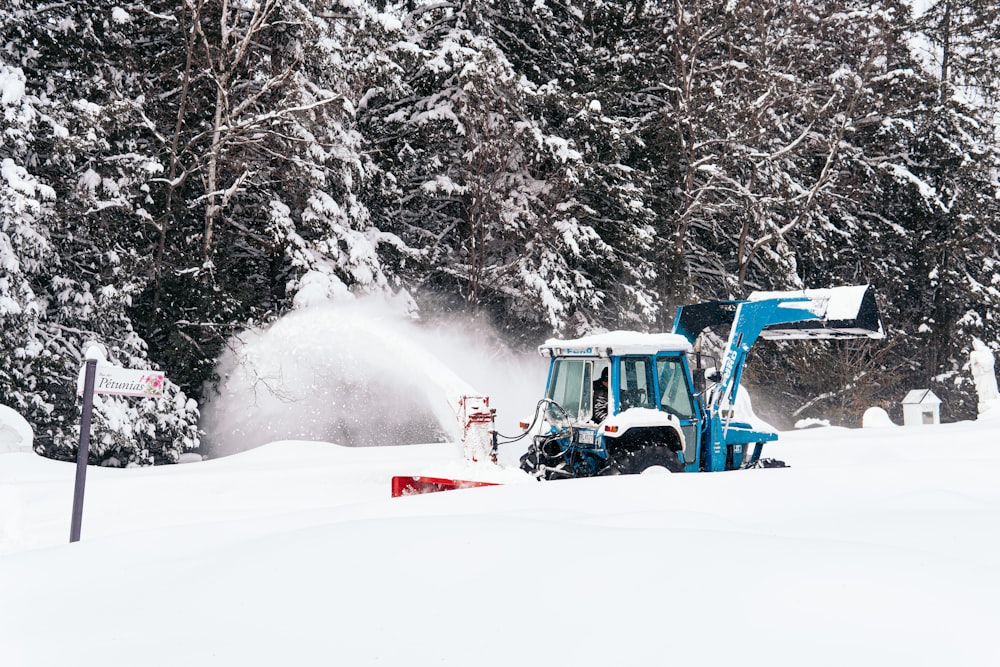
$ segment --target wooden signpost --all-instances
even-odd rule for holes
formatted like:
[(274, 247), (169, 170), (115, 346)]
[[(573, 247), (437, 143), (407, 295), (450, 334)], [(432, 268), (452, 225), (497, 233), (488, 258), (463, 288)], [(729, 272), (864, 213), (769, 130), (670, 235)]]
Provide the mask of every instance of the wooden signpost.
[(122, 368), (111, 365), (107, 360), (102, 345), (92, 345), (85, 352), (85, 366), (83, 370), (83, 382), (78, 388), (78, 393), (82, 393), (83, 402), (70, 535), (70, 542), (77, 542), (80, 538), (83, 506), (90, 438), (94, 394), (146, 397), (159, 397), (163, 395), (165, 380), (163, 372)]

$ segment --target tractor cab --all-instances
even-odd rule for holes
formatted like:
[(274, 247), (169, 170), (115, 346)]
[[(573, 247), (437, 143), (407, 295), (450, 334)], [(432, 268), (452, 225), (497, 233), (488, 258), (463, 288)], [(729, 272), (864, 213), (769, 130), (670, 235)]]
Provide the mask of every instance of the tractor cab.
[[(547, 451), (553, 454), (545, 465), (548, 477), (571, 477), (638, 472), (652, 466), (660, 466), (673, 471), (698, 468), (699, 450), (704, 424), (688, 362), (689, 341), (680, 335), (617, 331), (569, 340), (549, 340), (539, 348), (540, 353), (551, 358), (545, 397), (542, 424), (529, 457)], [(606, 391), (606, 413), (602, 414), (602, 395)], [(533, 459), (527, 466), (536, 466), (540, 463)], [(601, 378), (607, 378), (606, 390)]]

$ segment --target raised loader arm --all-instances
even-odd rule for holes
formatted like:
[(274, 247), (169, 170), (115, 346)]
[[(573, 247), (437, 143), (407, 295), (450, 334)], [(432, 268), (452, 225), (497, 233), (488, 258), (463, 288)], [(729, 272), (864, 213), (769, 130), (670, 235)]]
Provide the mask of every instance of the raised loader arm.
[(818, 290), (754, 293), (744, 301), (716, 301), (680, 307), (675, 318), (674, 332), (683, 335), (693, 344), (704, 329), (712, 326), (729, 325), (730, 333), (722, 359), (718, 383), (710, 394), (705, 408), (712, 422), (713, 442), (725, 441), (726, 424), (733, 418), (733, 409), (748, 352), (758, 338), (791, 340), (796, 339), (883, 338), (884, 334), (872, 288), (868, 286), (850, 286)]
[(740, 302), (737, 306), (721, 365), (718, 386), (713, 395), (712, 405), (707, 406), (711, 411), (720, 410), (728, 413), (735, 402), (747, 355), (750, 349), (768, 326), (811, 320), (820, 318), (813, 311), (808, 309), (809, 300), (801, 297), (792, 297)]

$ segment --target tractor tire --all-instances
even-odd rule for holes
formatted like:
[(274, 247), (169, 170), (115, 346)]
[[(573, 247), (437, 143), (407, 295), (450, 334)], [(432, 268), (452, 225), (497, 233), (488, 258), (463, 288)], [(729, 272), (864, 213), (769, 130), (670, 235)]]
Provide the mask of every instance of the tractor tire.
[(623, 455), (615, 459), (622, 474), (640, 474), (653, 467), (661, 467), (672, 473), (683, 471), (683, 466), (676, 453), (666, 446), (648, 446), (633, 452)]

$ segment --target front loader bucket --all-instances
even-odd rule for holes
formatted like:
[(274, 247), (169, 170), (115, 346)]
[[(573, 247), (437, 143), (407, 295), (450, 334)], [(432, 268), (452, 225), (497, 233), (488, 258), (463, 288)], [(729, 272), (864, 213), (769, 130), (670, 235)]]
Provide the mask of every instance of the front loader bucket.
[(437, 492), (441, 491), (498, 485), (494, 483), (421, 476), (393, 476), (392, 481), (392, 497), (397, 497)]
[(823, 289), (780, 292), (754, 292), (749, 296), (748, 301), (760, 301), (770, 299), (790, 299), (786, 306), (811, 311), (817, 318), (765, 326), (760, 334), (761, 338), (772, 340), (829, 339), (865, 337), (875, 339), (885, 338), (873, 287), (865, 285)]
[[(811, 290), (760, 292), (753, 292), (746, 301), (753, 302), (772, 300), (780, 304), (779, 310), (791, 309), (801, 311), (801, 320), (798, 316), (778, 318), (779, 322), (761, 327), (760, 337), (767, 339), (826, 339), (866, 337), (876, 339), (884, 338), (884, 334), (873, 287), (866, 285)], [(674, 332), (683, 335), (693, 344), (704, 329), (711, 327), (731, 327), (743, 301), (711, 301), (679, 307), (674, 321)]]

